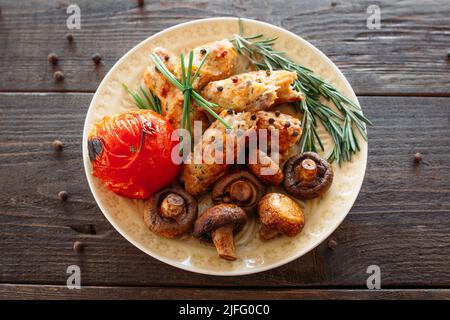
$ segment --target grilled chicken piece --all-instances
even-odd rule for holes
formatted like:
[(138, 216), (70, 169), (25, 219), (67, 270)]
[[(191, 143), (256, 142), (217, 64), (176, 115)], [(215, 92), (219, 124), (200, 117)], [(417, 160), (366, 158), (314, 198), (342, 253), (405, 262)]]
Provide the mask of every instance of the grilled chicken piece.
[[(150, 63), (144, 71), (144, 80), (149, 89), (160, 99), (161, 105), (162, 115), (167, 118), (174, 128), (179, 128), (182, 116), (183, 104), (183, 93), (170, 83), (160, 71), (156, 67), (153, 63)], [(164, 63), (169, 71), (178, 78), (180, 78), (180, 59), (171, 51), (161, 47), (157, 47), (153, 51)]]
[[(260, 111), (256, 113), (256, 130), (267, 129), (267, 144), (263, 147), (261, 132), (259, 132), (259, 142), (258, 147), (264, 149), (250, 148), (249, 153), (248, 167), (258, 178), (266, 183), (274, 185), (278, 185), (283, 181), (284, 177), (283, 173), (281, 169), (281, 165), (288, 154), (289, 149), (299, 140), (301, 132), (300, 121), (290, 115), (279, 113)], [(278, 146), (275, 146), (272, 142), (273, 139), (277, 140), (274, 135), (273, 129), (275, 129), (278, 136)]]
[(227, 79), (211, 82), (203, 89), (202, 94), (204, 98), (219, 105), (220, 106), (214, 110), (219, 111), (230, 108), (237, 112), (247, 111), (252, 112), (260, 110), (265, 110), (276, 104), (299, 101), (302, 99), (303, 95), (292, 88), (292, 83), (297, 77), (296, 73), (282, 70), (269, 72), (263, 71), (255, 71), (233, 76)]
[[(238, 54), (233, 45), (229, 40), (225, 39), (223, 40), (211, 42), (193, 49), (194, 56), (193, 63), (193, 71), (195, 72), (199, 65), (205, 54), (209, 51), (209, 54), (199, 72), (199, 76), (193, 84), (193, 89), (200, 90), (210, 82), (224, 79), (229, 77), (233, 74), (237, 64), (238, 58)], [(185, 58), (186, 62), (185, 64), (187, 67), (188, 56), (187, 54)]]
[[(237, 53), (232, 44), (227, 39), (206, 44), (193, 50), (194, 55), (192, 72), (196, 71), (206, 52), (210, 52), (199, 72), (198, 77), (193, 85), (194, 89), (199, 90), (203, 88), (208, 82), (226, 78), (231, 75), (237, 62)], [(144, 72), (144, 79), (148, 88), (161, 100), (162, 111), (163, 115), (167, 118), (174, 128), (180, 128), (180, 124), (183, 110), (183, 95), (181, 91), (170, 83), (156, 68), (157, 67), (151, 62)], [(168, 69), (173, 74), (179, 79), (181, 78), (181, 65), (179, 57), (169, 50), (161, 47), (157, 47), (153, 51), (164, 63)], [(193, 108), (192, 121), (199, 120), (208, 125), (207, 117), (199, 108)]]
[(275, 185), (280, 185), (284, 178), (284, 175), (281, 169), (280, 164), (280, 157), (273, 159), (268, 155), (264, 152), (258, 149), (254, 149), (249, 156), (249, 161), (247, 165), (251, 172), (252, 172), (262, 181), (268, 184)]
[[(258, 111), (256, 114), (256, 126), (257, 130), (263, 129), (267, 129), (267, 148), (269, 152), (278, 152), (282, 158), (287, 153), (291, 146), (295, 144), (300, 138), (302, 131), (299, 120), (292, 116), (286, 114), (263, 111)], [(274, 145), (272, 145), (271, 140), (276, 132), (270, 132), (274, 129), (277, 129), (279, 141), (278, 148)]]
[(226, 110), (218, 115), (233, 128), (227, 132), (224, 125), (216, 119), (204, 133), (201, 140), (194, 148), (194, 152), (189, 155), (187, 160), (182, 166), (180, 175), (180, 179), (184, 184), (185, 190), (192, 195), (198, 195), (207, 191), (215, 181), (225, 174), (230, 165), (236, 163), (238, 152), (244, 151), (246, 138), (250, 131), (254, 129), (255, 121), (251, 119), (251, 113), (229, 114)]

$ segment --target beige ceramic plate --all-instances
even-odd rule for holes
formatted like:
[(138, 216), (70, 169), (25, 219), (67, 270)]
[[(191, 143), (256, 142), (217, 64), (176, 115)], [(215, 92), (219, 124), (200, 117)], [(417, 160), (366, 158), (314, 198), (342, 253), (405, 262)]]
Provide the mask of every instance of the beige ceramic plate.
[[(241, 275), (259, 272), (280, 266), (300, 257), (325, 240), (341, 223), (351, 208), (359, 192), (365, 172), (367, 156), (367, 143), (359, 137), (361, 152), (354, 157), (352, 163), (346, 163), (341, 167), (334, 165), (335, 178), (331, 188), (322, 199), (301, 203), (304, 209), (306, 223), (302, 232), (294, 238), (283, 237), (267, 242), (262, 242), (257, 235), (258, 225), (254, 218), (236, 238), (238, 261), (228, 262), (217, 257), (214, 247), (203, 244), (187, 236), (181, 239), (173, 240), (162, 238), (149, 231), (144, 224), (142, 216), (142, 201), (128, 199), (117, 195), (104, 188), (98, 180), (91, 175), (92, 170), (87, 151), (87, 136), (94, 124), (104, 116), (135, 109), (132, 101), (120, 84), (125, 83), (135, 90), (141, 82), (144, 69), (149, 61), (149, 53), (155, 46), (162, 46), (177, 52), (198, 46), (206, 42), (228, 38), (238, 31), (238, 23), (236, 18), (214, 18), (194, 21), (175, 26), (150, 37), (132, 49), (119, 60), (105, 77), (93, 98), (86, 117), (83, 136), (83, 151), (84, 165), (90, 188), (101, 210), (113, 226), (129, 241), (137, 247), (151, 256), (173, 266), (194, 272), (217, 275)], [(350, 85), (340, 71), (323, 53), (301, 38), (287, 31), (269, 24), (251, 20), (244, 20), (244, 27), (246, 34), (262, 33), (269, 37), (278, 36), (276, 48), (285, 51), (290, 58), (314, 70), (318, 75), (334, 84), (346, 95), (357, 102), (356, 97)], [(199, 213), (210, 204), (207, 196), (200, 200)], [(331, 142), (321, 127), (320, 134), (329, 150)]]

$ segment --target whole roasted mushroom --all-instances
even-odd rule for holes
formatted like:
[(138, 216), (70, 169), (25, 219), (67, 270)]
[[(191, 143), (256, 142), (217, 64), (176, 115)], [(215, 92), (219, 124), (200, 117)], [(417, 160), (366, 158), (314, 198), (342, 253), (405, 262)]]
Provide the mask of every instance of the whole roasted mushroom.
[(306, 152), (292, 157), (285, 163), (284, 172), (285, 178), (284, 183), (284, 187), (289, 194), (297, 198), (306, 200), (318, 197), (324, 194), (331, 186), (333, 179), (333, 171), (331, 165), (317, 154), (313, 152)]
[(144, 211), (144, 221), (148, 228), (157, 234), (169, 238), (173, 238), (178, 237), (187, 232), (191, 229), (197, 216), (197, 202), (195, 198), (180, 188), (166, 188), (150, 196), (150, 198), (146, 201)]
[(260, 201), (258, 205), (258, 212), (262, 225), (260, 231), (260, 236), (265, 240), (269, 240), (281, 233), (291, 237), (295, 236), (303, 229), (304, 223), (304, 217), (303, 212), (299, 204), (286, 195), (279, 193), (267, 193)]
[(215, 204), (226, 203), (232, 203), (237, 205), (249, 213), (256, 208), (258, 202), (265, 192), (265, 186), (252, 174), (250, 172), (241, 170), (233, 173), (228, 174), (220, 178), (213, 186), (211, 194), (212, 199)]
[(220, 257), (224, 259), (232, 261), (237, 259), (235, 252), (234, 239), (234, 235), (240, 231), (247, 221), (247, 215), (243, 209), (234, 204), (223, 204), (216, 205), (206, 210), (195, 222), (193, 236), (203, 241), (209, 242), (212, 240)]

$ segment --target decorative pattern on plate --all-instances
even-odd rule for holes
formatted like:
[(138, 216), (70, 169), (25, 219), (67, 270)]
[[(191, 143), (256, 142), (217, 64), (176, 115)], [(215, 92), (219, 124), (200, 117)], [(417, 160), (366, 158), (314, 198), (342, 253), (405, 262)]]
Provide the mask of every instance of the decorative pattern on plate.
[[(94, 123), (106, 115), (111, 116), (119, 112), (135, 109), (132, 101), (119, 84), (127, 83), (133, 91), (141, 85), (143, 72), (149, 60), (149, 53), (155, 46), (163, 46), (178, 52), (192, 48), (207, 42), (227, 38), (238, 32), (237, 18), (215, 18), (195, 21), (170, 28), (149, 38), (128, 52), (110, 71), (100, 85), (92, 101), (86, 117), (83, 140), (83, 153), (85, 169), (90, 187), (99, 206), (106, 217), (122, 235), (140, 249), (152, 256), (174, 266), (196, 272), (221, 275), (235, 275), (253, 273), (273, 268), (286, 263), (308, 252), (328, 237), (338, 226), (346, 216), (356, 198), (363, 180), (367, 157), (367, 143), (359, 136), (361, 152), (354, 156), (352, 162), (333, 166), (335, 173), (334, 183), (323, 198), (301, 203), (305, 214), (305, 227), (299, 235), (293, 238), (281, 237), (271, 241), (261, 241), (258, 236), (259, 223), (254, 218), (236, 238), (238, 260), (231, 262), (219, 258), (213, 246), (203, 244), (187, 236), (182, 239), (175, 240), (159, 237), (147, 229), (142, 218), (143, 202), (120, 197), (109, 191), (97, 180), (91, 176), (91, 167), (87, 151), (86, 138)], [(331, 82), (346, 95), (356, 101), (355, 94), (344, 77), (329, 59), (307, 42), (289, 32), (265, 23), (244, 19), (246, 34), (262, 33), (269, 37), (278, 36), (276, 48), (285, 51), (290, 58), (314, 70), (316, 74)], [(319, 133), (328, 151), (332, 142), (321, 127)], [(201, 201), (199, 213), (208, 205), (208, 200)]]

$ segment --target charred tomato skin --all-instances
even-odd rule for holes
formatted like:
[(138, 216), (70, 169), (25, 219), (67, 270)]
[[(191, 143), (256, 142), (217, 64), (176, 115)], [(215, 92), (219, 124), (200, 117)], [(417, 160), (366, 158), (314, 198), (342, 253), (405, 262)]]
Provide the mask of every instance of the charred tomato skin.
[(88, 138), (88, 149), (94, 176), (100, 179), (105, 186), (117, 194), (130, 198), (141, 199), (146, 199), (153, 193), (171, 182), (177, 175), (180, 166), (174, 163), (171, 157), (172, 151), (178, 143), (171, 140), (173, 129), (169, 122), (158, 114), (150, 110), (138, 110), (118, 114), (113, 117), (105, 117), (95, 124)]

